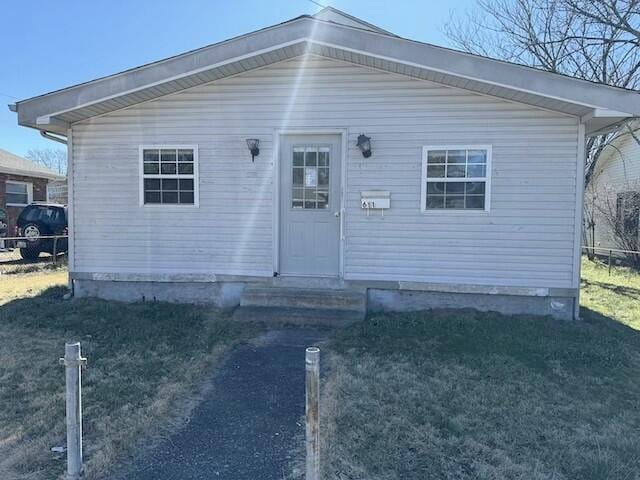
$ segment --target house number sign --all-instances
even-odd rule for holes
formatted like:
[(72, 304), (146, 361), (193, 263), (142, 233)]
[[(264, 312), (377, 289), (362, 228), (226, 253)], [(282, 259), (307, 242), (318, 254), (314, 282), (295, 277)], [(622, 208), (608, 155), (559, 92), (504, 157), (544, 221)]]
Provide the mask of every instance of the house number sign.
[(361, 194), (361, 208), (367, 210), (367, 215), (370, 210), (377, 210), (382, 213), (384, 209), (390, 209), (390, 192), (386, 191), (362, 191)]

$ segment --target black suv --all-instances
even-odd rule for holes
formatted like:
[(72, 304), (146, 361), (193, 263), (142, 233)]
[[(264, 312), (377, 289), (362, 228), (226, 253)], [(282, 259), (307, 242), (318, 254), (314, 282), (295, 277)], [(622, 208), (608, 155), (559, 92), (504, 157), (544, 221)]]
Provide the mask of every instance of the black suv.
[[(25, 238), (16, 242), (23, 259), (36, 259), (41, 252), (54, 253), (54, 240), (50, 238), (38, 238), (41, 237), (68, 235), (67, 216), (67, 209), (65, 205), (53, 204), (34, 203), (24, 208), (17, 219), (16, 236)], [(57, 239), (55, 246), (56, 253), (65, 253), (68, 249), (68, 243), (67, 238)]]

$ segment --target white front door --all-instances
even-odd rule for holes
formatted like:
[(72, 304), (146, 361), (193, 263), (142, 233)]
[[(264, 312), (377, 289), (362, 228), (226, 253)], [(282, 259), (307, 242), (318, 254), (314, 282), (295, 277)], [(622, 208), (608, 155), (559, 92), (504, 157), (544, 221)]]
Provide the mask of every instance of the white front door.
[(341, 139), (339, 135), (286, 135), (281, 138), (280, 159), (280, 228), (279, 274), (291, 275), (338, 276), (340, 263), (340, 203)]

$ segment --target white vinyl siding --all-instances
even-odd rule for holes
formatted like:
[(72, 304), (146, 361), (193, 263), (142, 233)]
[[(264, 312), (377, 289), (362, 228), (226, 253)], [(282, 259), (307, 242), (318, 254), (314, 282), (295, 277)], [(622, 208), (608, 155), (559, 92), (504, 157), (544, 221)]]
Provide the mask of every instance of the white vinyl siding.
[[(613, 210), (617, 194), (624, 192), (640, 191), (640, 146), (631, 136), (627, 135), (606, 148), (599, 159), (598, 164), (594, 173), (589, 190), (595, 189), (597, 196), (608, 203), (611, 208), (605, 208), (605, 210)], [(617, 242), (607, 221), (600, 213), (596, 212), (595, 225), (595, 247), (618, 249), (623, 248)], [(604, 196), (610, 196), (609, 200), (604, 200)]]
[[(344, 276), (348, 279), (418, 281), (442, 283), (572, 288), (575, 219), (578, 119), (429, 82), (314, 56), (286, 61), (73, 125), (74, 191), (76, 223), (75, 270), (79, 272), (130, 273), (163, 273), (273, 275), (274, 131), (279, 130), (347, 128), (344, 233)], [(421, 212), (421, 177), (423, 145), (492, 145), (491, 186), (491, 211), (481, 215), (426, 215)], [(187, 144), (199, 146), (200, 209), (144, 208), (138, 202), (138, 146), (146, 144)], [(383, 216), (366, 214), (360, 205), (361, 190), (390, 190), (392, 207)], [(372, 138), (373, 155), (365, 160), (355, 144), (361, 132)], [(260, 138), (260, 154), (252, 163), (245, 139)]]

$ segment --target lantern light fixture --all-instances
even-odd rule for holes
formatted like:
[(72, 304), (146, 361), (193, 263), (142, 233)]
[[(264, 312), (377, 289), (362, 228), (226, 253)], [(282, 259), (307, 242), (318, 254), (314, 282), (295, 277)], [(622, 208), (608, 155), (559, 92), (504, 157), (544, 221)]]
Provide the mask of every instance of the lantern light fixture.
[(371, 146), (371, 138), (363, 134), (360, 134), (357, 139), (357, 144), (356, 144), (361, 151), (364, 158), (368, 158), (372, 155)]
[(259, 149), (259, 139), (246, 139), (247, 146), (251, 154), (252, 158), (252, 162), (254, 161), (255, 157), (259, 155), (260, 150)]

